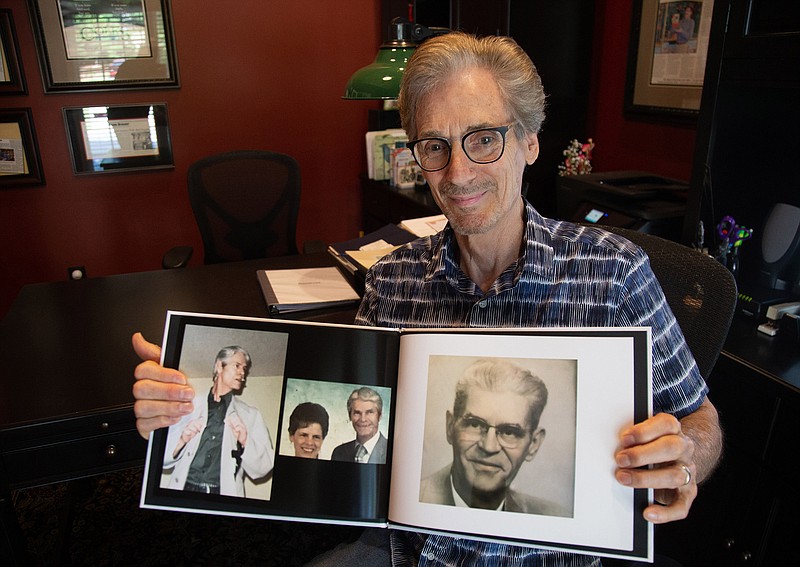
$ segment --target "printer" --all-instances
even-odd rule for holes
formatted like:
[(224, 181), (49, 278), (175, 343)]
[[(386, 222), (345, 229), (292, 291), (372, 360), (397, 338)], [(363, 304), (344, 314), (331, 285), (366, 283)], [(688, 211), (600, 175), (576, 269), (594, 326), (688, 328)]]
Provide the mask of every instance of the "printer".
[(642, 171), (616, 171), (612, 172), (562, 176), (558, 178), (557, 212), (558, 218), (584, 224), (588, 223), (627, 228), (677, 241), (681, 240), (689, 187), (688, 183)]

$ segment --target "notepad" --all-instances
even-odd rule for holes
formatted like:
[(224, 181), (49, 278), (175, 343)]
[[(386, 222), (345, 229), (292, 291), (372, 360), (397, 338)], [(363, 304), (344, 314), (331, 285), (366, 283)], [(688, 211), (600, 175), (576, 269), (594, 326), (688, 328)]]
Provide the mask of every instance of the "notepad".
[(336, 267), (319, 267), (315, 268), (264, 270), (257, 270), (257, 277), (269, 309), (270, 313), (284, 313), (354, 304), (361, 299)]

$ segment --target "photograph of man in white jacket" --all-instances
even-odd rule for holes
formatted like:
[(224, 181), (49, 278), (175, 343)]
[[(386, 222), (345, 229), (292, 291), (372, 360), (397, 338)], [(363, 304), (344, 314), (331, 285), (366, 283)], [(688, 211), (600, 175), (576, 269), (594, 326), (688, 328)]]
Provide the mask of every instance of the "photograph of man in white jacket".
[(274, 463), (274, 450), (271, 438), (260, 411), (239, 398), (252, 364), (250, 354), (239, 345), (221, 348), (214, 362), (213, 382), (209, 392), (198, 393), (194, 400), (194, 411), (169, 428), (163, 466), (165, 472), (171, 471), (168, 488), (179, 490), (244, 497), (244, 475), (255, 481), (269, 475)]

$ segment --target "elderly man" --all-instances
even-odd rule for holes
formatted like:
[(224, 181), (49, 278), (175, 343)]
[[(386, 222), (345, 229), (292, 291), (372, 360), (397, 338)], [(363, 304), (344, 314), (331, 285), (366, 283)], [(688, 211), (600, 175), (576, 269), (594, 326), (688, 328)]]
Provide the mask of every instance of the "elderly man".
[(568, 516), (569, 512), (553, 502), (516, 491), (510, 487), (523, 463), (532, 461), (544, 441), (546, 433), (538, 424), (547, 401), (548, 391), (541, 379), (526, 369), (500, 359), (479, 360), (469, 366), (456, 384), (455, 399), (452, 412), (446, 411), (446, 437), (453, 450), (453, 463), (421, 481), (419, 500), (428, 503), (545, 515)]
[[(367, 275), (365, 294), (355, 322), (390, 327), (645, 326), (653, 327), (653, 390), (656, 415), (621, 432), (616, 455), (616, 480), (627, 487), (654, 488), (657, 502), (644, 509), (646, 520), (659, 523), (685, 518), (697, 493), (697, 483), (708, 476), (719, 458), (722, 437), (715, 408), (706, 398), (707, 390), (643, 251), (626, 240), (601, 230), (543, 218), (521, 195), (523, 172), (538, 156), (545, 97), (539, 76), (529, 57), (512, 39), (504, 37), (477, 38), (460, 32), (428, 39), (415, 52), (404, 74), (399, 101), (401, 120), (434, 198), (450, 222), (442, 232), (413, 242), (378, 262)], [(389, 530), (390, 538), (369, 530), (362, 540), (326, 558), (331, 564), (476, 565), (491, 559), (493, 565), (601, 565), (598, 558), (548, 550)], [(191, 391), (180, 374), (160, 367), (153, 361), (159, 350), (136, 335), (133, 346), (145, 361), (135, 372), (137, 426), (143, 435), (173, 422), (190, 409)]]
[(379, 425), (382, 414), (383, 405), (381, 396), (374, 390), (368, 387), (362, 387), (354, 390), (348, 398), (347, 403), (347, 410), (349, 418), (356, 434), (356, 439), (338, 446), (333, 450), (331, 460), (378, 464), (386, 463), (387, 440), (379, 430)]
[(214, 361), (212, 387), (206, 395), (198, 396), (193, 403), (194, 411), (169, 429), (164, 465), (165, 471), (172, 471), (168, 487), (173, 489), (244, 497), (244, 475), (256, 480), (264, 477), (273, 469), (274, 453), (268, 429), (259, 410), (242, 401), (238, 396), (245, 384), (252, 362), (249, 353), (239, 345), (221, 348)]

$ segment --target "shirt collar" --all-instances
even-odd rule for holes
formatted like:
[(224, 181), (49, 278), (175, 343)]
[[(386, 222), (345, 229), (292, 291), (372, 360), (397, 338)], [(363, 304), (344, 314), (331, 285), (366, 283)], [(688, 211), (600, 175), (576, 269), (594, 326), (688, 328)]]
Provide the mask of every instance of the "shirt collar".
[(377, 432), (373, 437), (369, 439), (369, 440), (362, 444), (367, 451), (367, 455), (371, 455), (378, 441), (380, 436), (380, 432)]
[[(513, 276), (514, 284), (523, 272), (531, 273), (548, 278), (552, 277), (553, 272), (554, 252), (552, 234), (544, 219), (527, 200), (524, 209), (525, 224), (523, 253), (516, 265)], [(448, 223), (442, 231), (432, 236), (429, 251), (430, 257), (426, 263), (426, 280), (444, 279), (453, 287), (462, 292), (483, 295), (480, 290), (460, 269), (458, 247), (453, 229)]]
[[(452, 478), (452, 472), (448, 477), (450, 481), (450, 486), (452, 493), (454, 504), (456, 507), (469, 508), (469, 506), (460, 496), (455, 489)], [(505, 497), (496, 509), (496, 511), (503, 511), (505, 504)]]

